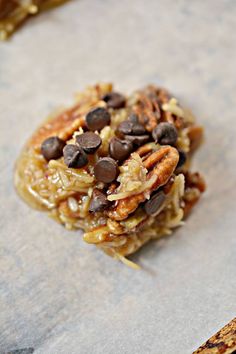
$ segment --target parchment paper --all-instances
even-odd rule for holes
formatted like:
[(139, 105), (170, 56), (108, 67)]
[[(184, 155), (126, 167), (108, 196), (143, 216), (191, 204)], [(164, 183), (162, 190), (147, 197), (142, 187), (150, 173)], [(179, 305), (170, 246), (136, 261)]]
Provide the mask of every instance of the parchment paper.
[[(121, 0), (76, 0), (64, 6), (33, 19), (8, 42), (0, 45), (0, 180), (0, 240), (1, 244), (0, 271), (0, 352), (32, 346), (36, 354), (121, 353), (189, 354), (211, 335), (236, 315), (235, 203), (236, 197), (236, 163), (235, 62), (235, 33), (236, 2), (232, 0), (219, 1)], [(69, 232), (43, 214), (32, 210), (19, 199), (14, 190), (12, 177), (14, 162), (25, 141), (51, 110), (69, 102), (74, 92), (100, 80), (115, 82), (117, 90), (130, 91), (148, 83), (162, 84), (167, 87), (198, 116), (198, 121), (206, 127), (206, 141), (195, 157), (194, 169), (202, 171), (206, 177), (209, 189), (184, 226), (176, 231), (173, 236), (147, 246), (131, 259), (142, 265), (143, 271), (134, 271), (108, 257), (94, 247), (83, 243), (80, 232)]]

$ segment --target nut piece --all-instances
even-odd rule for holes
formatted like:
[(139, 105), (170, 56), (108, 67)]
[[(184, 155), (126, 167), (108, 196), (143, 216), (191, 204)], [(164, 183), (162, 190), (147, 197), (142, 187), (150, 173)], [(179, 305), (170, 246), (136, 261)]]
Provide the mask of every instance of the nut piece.
[(232, 354), (236, 352), (236, 318), (235, 318), (225, 326), (213, 336), (198, 349), (192, 354)]
[(194, 151), (201, 143), (203, 138), (203, 128), (202, 126), (194, 125), (188, 128), (188, 136), (190, 140), (190, 151)]
[(143, 91), (138, 91), (138, 101), (137, 103), (133, 108), (134, 113), (138, 116), (140, 122), (145, 128), (148, 132), (151, 132), (157, 125), (159, 118), (160, 120), (161, 114), (158, 100), (158, 96), (157, 89), (151, 85), (142, 90)]
[(153, 183), (149, 189), (143, 192), (117, 201), (114, 208), (109, 211), (108, 214), (111, 219), (118, 220), (123, 220), (127, 218), (129, 214), (135, 211), (140, 203), (145, 201), (147, 199), (147, 195), (149, 195), (163, 185), (166, 184), (169, 179), (174, 171), (177, 165), (179, 159), (179, 155), (178, 151), (174, 148), (170, 146), (163, 146), (158, 150), (149, 155), (143, 163), (144, 167), (149, 171), (147, 175), (147, 180), (153, 179)]
[(184, 173), (185, 179), (185, 192), (183, 197), (184, 205), (184, 215), (187, 216), (190, 212), (199, 199), (201, 194), (205, 191), (206, 187), (206, 186), (205, 182), (203, 178), (198, 172), (194, 173), (192, 173), (188, 171)]

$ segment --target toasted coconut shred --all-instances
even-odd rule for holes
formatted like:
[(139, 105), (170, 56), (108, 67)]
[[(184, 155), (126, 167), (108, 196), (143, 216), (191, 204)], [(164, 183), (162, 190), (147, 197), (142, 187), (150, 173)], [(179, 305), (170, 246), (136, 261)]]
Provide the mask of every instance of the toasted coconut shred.
[[(121, 98), (116, 96), (111, 100), (113, 89), (111, 84), (98, 84), (77, 95), (75, 103), (72, 107), (50, 117), (33, 135), (24, 148), (16, 164), (15, 175), (15, 184), (19, 194), (31, 207), (47, 212), (49, 216), (70, 230), (84, 229), (83, 238), (85, 242), (95, 245), (114, 258), (135, 269), (140, 267), (125, 257), (135, 252), (150, 240), (170, 235), (175, 228), (184, 224), (183, 220), (206, 187), (202, 178), (198, 173), (188, 172), (190, 158), (192, 154), (191, 146), (195, 145), (194, 134), (188, 134), (198, 127), (192, 114), (180, 106), (177, 100), (164, 90), (151, 85), (126, 97), (121, 102)], [(101, 138), (101, 144), (92, 152), (86, 153), (86, 164), (82, 167), (72, 167), (67, 165), (64, 153), (55, 159), (46, 160), (42, 152), (42, 142), (49, 137), (60, 137), (66, 145), (78, 146), (77, 139), (78, 135), (83, 135), (90, 130), (87, 118), (88, 113), (99, 107), (109, 112), (110, 122), (94, 132)], [(104, 182), (95, 172), (95, 168), (101, 159), (113, 156), (111, 150), (113, 137), (126, 141), (126, 135), (120, 136), (120, 124), (129, 120), (134, 111), (138, 122), (146, 129), (143, 134), (146, 138), (133, 143), (129, 155), (123, 160), (114, 160), (113, 164), (117, 164), (117, 176), (111, 183)], [(176, 142), (164, 145), (161, 140), (154, 142), (154, 131), (163, 121), (175, 127), (177, 134)], [(95, 210), (91, 206), (94, 202), (97, 189), (107, 202)], [(180, 153), (185, 155), (185, 159), (180, 164)], [(199, 134), (195, 135), (199, 140)]]

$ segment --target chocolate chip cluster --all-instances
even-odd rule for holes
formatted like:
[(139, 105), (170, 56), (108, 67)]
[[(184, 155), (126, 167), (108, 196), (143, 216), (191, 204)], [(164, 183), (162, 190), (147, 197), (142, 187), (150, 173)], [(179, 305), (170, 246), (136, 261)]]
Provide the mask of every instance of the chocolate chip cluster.
[[(94, 175), (97, 181), (107, 184), (114, 182), (119, 174), (119, 164), (128, 158), (133, 151), (148, 142), (153, 141), (161, 145), (170, 145), (175, 146), (178, 136), (177, 130), (174, 125), (167, 122), (160, 122), (151, 132), (147, 131), (144, 125), (140, 123), (139, 117), (135, 113), (131, 113), (126, 120), (120, 123), (115, 133), (117, 135), (111, 139), (109, 143), (109, 156), (100, 158), (96, 163), (94, 167)], [(102, 99), (106, 102), (107, 108), (102, 107), (98, 107), (88, 112), (85, 118), (86, 126), (88, 131), (76, 136), (75, 140), (75, 144), (67, 144), (62, 140), (56, 136), (47, 138), (41, 145), (41, 152), (46, 160), (57, 159), (63, 156), (65, 164), (70, 168), (81, 168), (86, 166), (89, 160), (87, 156), (93, 154), (98, 150), (102, 143), (99, 133), (102, 129), (110, 124), (111, 118), (108, 108), (117, 109), (125, 107), (126, 101), (124, 96), (115, 92), (104, 95)], [(89, 209), (93, 212), (106, 209), (110, 204), (106, 197), (106, 193), (98, 189), (94, 189)], [(160, 207), (163, 202), (163, 193), (159, 192), (152, 196), (145, 206), (146, 213), (152, 215)], [(186, 158), (185, 153), (179, 152), (180, 156), (178, 167), (185, 162)]]
[[(41, 146), (41, 152), (45, 159), (48, 161), (52, 159), (57, 159), (63, 156), (65, 164), (70, 168), (82, 168), (88, 164), (88, 154), (94, 154), (101, 145), (102, 141), (99, 135), (94, 132), (99, 132), (106, 126), (110, 125), (111, 118), (108, 109), (102, 107), (98, 107), (88, 112), (85, 118), (86, 124), (88, 131), (80, 135), (76, 136), (76, 144), (66, 144), (64, 141), (57, 137), (50, 137), (45, 140), (44, 141)], [(113, 152), (110, 157), (100, 159), (96, 164), (94, 168), (94, 173), (97, 180), (106, 183), (110, 183), (116, 179), (119, 173), (117, 161), (114, 160), (122, 161), (131, 153), (131, 144), (127, 143), (130, 147), (124, 156), (123, 148), (117, 149), (117, 145), (114, 140), (110, 145)], [(106, 95), (102, 98), (106, 103), (108, 108), (118, 109), (124, 107), (126, 102), (124, 96), (118, 93), (113, 92)], [(113, 156), (118, 154), (122, 154), (122, 157), (117, 158)]]

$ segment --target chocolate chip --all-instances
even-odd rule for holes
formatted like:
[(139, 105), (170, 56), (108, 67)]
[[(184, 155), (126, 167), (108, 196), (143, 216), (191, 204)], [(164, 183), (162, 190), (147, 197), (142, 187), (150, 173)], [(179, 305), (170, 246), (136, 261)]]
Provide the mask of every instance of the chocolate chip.
[(93, 154), (100, 146), (102, 142), (102, 141), (99, 135), (95, 133), (91, 132), (86, 132), (82, 134), (76, 136), (76, 141), (83, 150), (88, 154)]
[(63, 154), (63, 149), (65, 145), (65, 142), (59, 138), (55, 136), (56, 137), (50, 137), (43, 141), (42, 145), (41, 146), (41, 152), (45, 159), (48, 161), (52, 159), (56, 159), (60, 158)]
[(145, 128), (139, 123), (127, 120), (126, 120), (121, 123), (120, 124), (117, 129), (118, 133), (120, 133), (122, 136), (127, 135), (144, 135), (146, 132)]
[(94, 174), (97, 180), (101, 182), (108, 183), (114, 182), (113, 181), (117, 178), (119, 171), (118, 166), (115, 160), (109, 157), (104, 157), (106, 158), (101, 158), (95, 165), (94, 170)]
[(156, 128), (153, 129), (152, 135), (155, 142), (160, 144), (163, 145), (173, 145), (176, 143), (178, 136), (177, 130), (176, 129), (174, 125), (166, 122), (161, 122), (163, 123), (159, 123)]
[(110, 206), (111, 203), (108, 201), (105, 193), (96, 188), (93, 191), (91, 200), (89, 208), (90, 213), (91, 212), (95, 212), (102, 211), (106, 209)]
[(136, 124), (133, 124), (132, 130), (132, 134), (135, 135), (144, 135), (146, 132), (145, 128), (140, 124), (138, 123), (134, 123)]
[(109, 146), (109, 150), (110, 156), (116, 160), (121, 161), (122, 161), (129, 157), (129, 156), (133, 150), (133, 143), (125, 140), (121, 140), (115, 137), (111, 139)]
[(187, 158), (186, 153), (180, 150), (178, 151), (179, 153), (179, 160), (177, 165), (177, 169), (178, 168), (184, 165), (186, 161)]
[(106, 108), (99, 107), (90, 111), (86, 116), (86, 121), (88, 129), (92, 131), (99, 131), (107, 125), (111, 124), (110, 123), (110, 115)]
[(85, 153), (82, 148), (76, 145), (70, 144), (69, 144), (64, 147), (63, 152), (64, 157), (64, 161), (67, 166), (71, 168), (79, 168), (83, 167), (88, 164), (88, 159)]
[(166, 197), (163, 191), (160, 191), (155, 194), (145, 203), (144, 208), (147, 214), (152, 216), (156, 214), (157, 214), (164, 202)]
[(127, 119), (129, 121), (133, 123), (139, 123), (139, 119), (137, 115), (135, 113), (131, 113)]
[(116, 109), (123, 108), (125, 106), (126, 100), (124, 96), (120, 94), (115, 92), (111, 92), (103, 96), (102, 100), (106, 102), (107, 103), (107, 107), (110, 108)]
[(136, 147), (137, 145), (137, 147), (142, 145), (148, 142), (150, 138), (149, 135), (133, 136), (135, 135), (126, 135), (125, 138), (127, 141), (132, 142)]
[(117, 131), (122, 134), (120, 135), (125, 135), (133, 133), (132, 132), (132, 128), (133, 124), (127, 120), (126, 120), (122, 122), (118, 125)]

